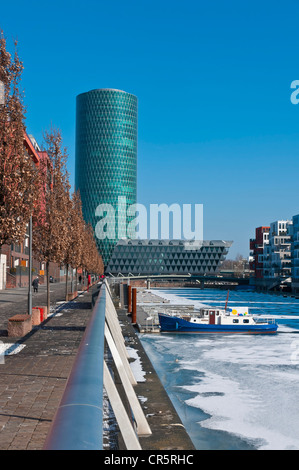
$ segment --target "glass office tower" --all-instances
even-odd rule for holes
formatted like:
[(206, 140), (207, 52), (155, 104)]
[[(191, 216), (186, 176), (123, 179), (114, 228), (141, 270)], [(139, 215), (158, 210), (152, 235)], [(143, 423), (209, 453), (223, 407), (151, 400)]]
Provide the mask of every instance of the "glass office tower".
[(132, 218), (126, 217), (126, 211), (129, 205), (136, 203), (137, 193), (137, 97), (124, 91), (112, 89), (97, 89), (77, 95), (76, 110), (76, 165), (75, 188), (80, 190), (84, 219), (91, 224), (95, 232), (99, 250), (105, 266), (107, 265), (118, 239), (132, 235), (126, 233), (127, 226)]

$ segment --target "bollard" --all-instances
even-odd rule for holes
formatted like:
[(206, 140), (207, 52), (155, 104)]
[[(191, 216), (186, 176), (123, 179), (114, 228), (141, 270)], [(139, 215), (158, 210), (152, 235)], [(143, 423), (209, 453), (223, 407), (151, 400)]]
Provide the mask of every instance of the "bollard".
[(43, 307), (36, 307), (39, 309), (40, 313), (40, 322), (42, 323), (44, 319), (44, 311)]
[(43, 305), (44, 306), (37, 306), (36, 309), (37, 307), (40, 311), (40, 318), (41, 322), (47, 319), (47, 306)]
[(41, 316), (39, 308), (32, 308), (32, 326), (36, 326), (40, 325), (41, 321)]
[(131, 313), (132, 311), (132, 286), (130, 285), (128, 285), (128, 313)]
[(136, 324), (137, 308), (137, 290), (136, 288), (132, 288), (132, 323), (135, 324)]

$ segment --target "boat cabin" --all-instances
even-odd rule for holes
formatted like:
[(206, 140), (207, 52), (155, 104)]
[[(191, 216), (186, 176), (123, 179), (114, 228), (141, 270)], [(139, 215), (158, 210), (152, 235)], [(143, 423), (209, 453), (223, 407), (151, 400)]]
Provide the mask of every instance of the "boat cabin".
[(199, 316), (190, 318), (190, 323), (205, 323), (213, 325), (228, 324), (250, 324), (255, 322), (252, 316), (248, 314), (248, 307), (242, 307), (238, 308), (229, 309), (225, 310), (217, 308), (201, 308)]

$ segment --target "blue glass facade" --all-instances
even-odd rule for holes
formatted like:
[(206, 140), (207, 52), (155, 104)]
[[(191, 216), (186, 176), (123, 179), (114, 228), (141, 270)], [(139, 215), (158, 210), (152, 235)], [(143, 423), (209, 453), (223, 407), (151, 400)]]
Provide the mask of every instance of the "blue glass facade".
[[(84, 220), (92, 225), (97, 236), (102, 229), (99, 225), (100, 220), (107, 222), (105, 230), (112, 227), (115, 221), (114, 233), (116, 237), (110, 238), (113, 234), (109, 232), (105, 238), (97, 237), (99, 251), (103, 258), (104, 264), (107, 265), (120, 234), (124, 236), (130, 219), (118, 218), (117, 213), (119, 197), (126, 203), (125, 211), (128, 206), (136, 203), (137, 193), (137, 97), (124, 91), (111, 89), (98, 89), (77, 95), (76, 110), (76, 166), (75, 187), (80, 190)], [(115, 212), (101, 212), (103, 217), (99, 216), (99, 205), (107, 204), (113, 207)]]

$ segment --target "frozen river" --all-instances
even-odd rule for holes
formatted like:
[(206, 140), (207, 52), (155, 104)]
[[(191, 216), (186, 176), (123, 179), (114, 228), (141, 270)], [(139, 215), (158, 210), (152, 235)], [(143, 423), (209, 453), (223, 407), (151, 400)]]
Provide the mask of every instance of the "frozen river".
[[(298, 399), (299, 375), (299, 299), (253, 292), (230, 291), (229, 306), (249, 306), (250, 313), (275, 316), (279, 326), (277, 335), (243, 335), (153, 334), (140, 334), (140, 339), (192, 440), (197, 449), (299, 449), (299, 403)], [(153, 291), (174, 303), (191, 303), (196, 306), (204, 305), (225, 305), (226, 291), (210, 289), (153, 290)]]

